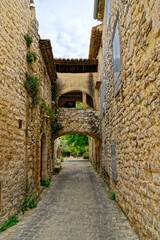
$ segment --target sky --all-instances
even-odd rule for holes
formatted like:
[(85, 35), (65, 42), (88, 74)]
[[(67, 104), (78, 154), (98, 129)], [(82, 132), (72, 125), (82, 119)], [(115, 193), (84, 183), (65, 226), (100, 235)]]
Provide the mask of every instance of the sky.
[(94, 0), (34, 0), (35, 3), (37, 20), (39, 21), (39, 33), (42, 39), (50, 39), (51, 41), (53, 52), (55, 58), (88, 58), (91, 30), (92, 27), (98, 25), (98, 21), (93, 19)]

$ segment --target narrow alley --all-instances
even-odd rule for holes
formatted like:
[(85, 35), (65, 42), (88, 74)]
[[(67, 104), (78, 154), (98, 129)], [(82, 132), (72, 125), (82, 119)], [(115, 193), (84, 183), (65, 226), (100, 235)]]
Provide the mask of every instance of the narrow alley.
[(9, 229), (0, 235), (0, 240), (48, 240), (137, 240), (139, 239), (134, 230), (130, 225), (127, 219), (120, 208), (117, 203), (109, 198), (111, 193), (106, 183), (101, 178), (97, 171), (96, 173), (90, 163), (86, 160), (68, 160), (64, 162), (62, 172), (58, 175), (53, 176), (51, 187), (45, 190), (42, 194), (43, 196), (37, 207), (33, 210), (28, 211), (20, 220), (20, 222), (15, 226)]

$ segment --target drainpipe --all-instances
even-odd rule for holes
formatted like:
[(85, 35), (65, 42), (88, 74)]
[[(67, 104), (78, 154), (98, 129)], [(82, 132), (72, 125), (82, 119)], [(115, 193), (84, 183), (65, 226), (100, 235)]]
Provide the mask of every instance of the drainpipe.
[(94, 0), (94, 11), (93, 18), (96, 19), (97, 19), (98, 12), (98, 8), (99, 0)]

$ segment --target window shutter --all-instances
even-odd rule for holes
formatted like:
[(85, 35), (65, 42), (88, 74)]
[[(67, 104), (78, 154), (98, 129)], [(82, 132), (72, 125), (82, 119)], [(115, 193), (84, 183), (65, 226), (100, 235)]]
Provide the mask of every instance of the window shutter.
[(103, 115), (104, 111), (104, 81), (103, 79), (101, 85), (100, 98), (100, 114)]
[(107, 19), (107, 28), (108, 28), (110, 16), (110, 0), (107, 0), (106, 3)]
[(114, 34), (113, 43), (113, 55), (114, 71), (114, 83), (115, 93), (116, 95), (119, 91), (121, 86), (121, 56), (120, 45), (119, 30), (119, 26), (118, 21), (117, 21)]
[(111, 143), (111, 150), (112, 164), (112, 176), (115, 182), (116, 181), (117, 183), (117, 172), (116, 157), (116, 152), (115, 141), (114, 139)]

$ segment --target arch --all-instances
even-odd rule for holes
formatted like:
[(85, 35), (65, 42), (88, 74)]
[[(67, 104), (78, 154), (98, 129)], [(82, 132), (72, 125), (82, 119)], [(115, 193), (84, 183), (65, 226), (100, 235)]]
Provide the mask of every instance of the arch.
[(53, 140), (54, 140), (62, 136), (70, 134), (77, 134), (86, 135), (95, 139), (95, 140), (99, 140), (101, 143), (101, 139), (100, 135), (93, 133), (86, 132), (76, 131), (63, 131), (63, 130), (59, 132), (57, 136), (56, 134), (53, 138)]
[(72, 87), (66, 87), (68, 88), (59, 91), (56, 96), (57, 101), (57, 103), (60, 97), (61, 96), (69, 92), (74, 92), (78, 91), (82, 92), (86, 92), (86, 94), (88, 94), (93, 100), (94, 102), (94, 95), (89, 91), (90, 90), (82, 86), (79, 86), (77, 90), (77, 88), (73, 86), (74, 87), (70, 86)]
[(42, 179), (46, 179), (47, 177), (47, 142), (45, 133), (43, 133), (41, 139), (41, 151), (40, 166), (40, 178)]
[[(65, 93), (59, 96), (58, 101), (57, 99), (58, 107), (63, 108), (61, 107), (68, 108), (75, 108), (76, 106), (76, 102), (83, 102), (83, 92), (78, 90), (74, 91), (68, 91)], [(86, 104), (92, 108), (93, 108), (94, 104), (93, 102), (93, 98), (88, 94), (86, 92), (86, 101), (85, 99)]]

